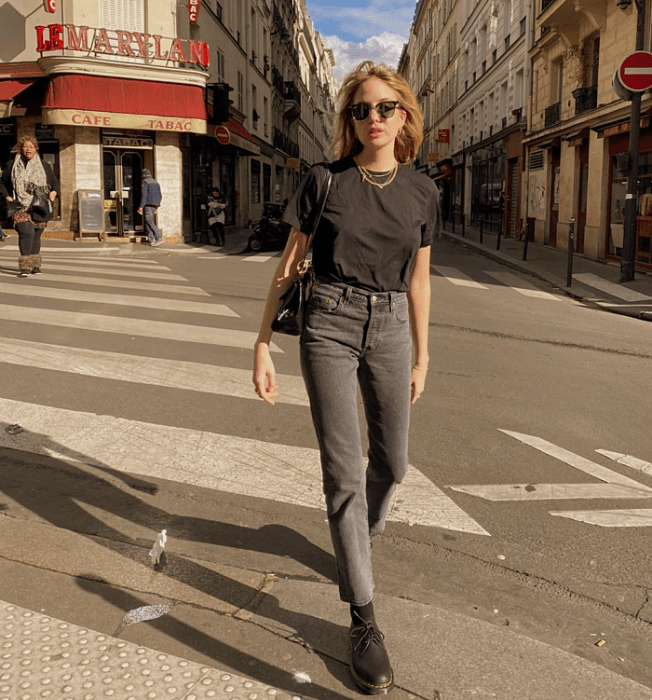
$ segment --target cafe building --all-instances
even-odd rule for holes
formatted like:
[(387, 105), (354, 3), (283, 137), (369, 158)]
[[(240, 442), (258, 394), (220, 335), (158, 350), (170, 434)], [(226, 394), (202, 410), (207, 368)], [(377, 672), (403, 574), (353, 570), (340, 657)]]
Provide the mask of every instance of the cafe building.
[[(97, 235), (101, 226), (103, 235), (132, 240), (143, 233), (143, 218), (139, 215), (141, 170), (147, 167), (162, 186), (163, 202), (156, 216), (166, 242), (180, 242), (192, 238), (192, 145), (207, 132), (205, 96), (209, 61), (209, 45), (178, 33), (193, 34), (187, 22), (178, 22), (168, 2), (154, 0), (126, 3), (108, 0), (90, 3), (71, 0), (49, 0), (36, 11), (28, 11), (19, 0), (11, 0), (0, 7), (0, 25), (5, 28), (0, 57), (0, 161), (3, 165), (14, 155), (9, 152), (20, 136), (31, 135), (37, 139), (41, 157), (50, 163), (62, 184), (55, 217), (49, 224), (46, 235), (67, 238)], [(80, 226), (80, 205), (89, 196), (102, 201), (101, 214)]]

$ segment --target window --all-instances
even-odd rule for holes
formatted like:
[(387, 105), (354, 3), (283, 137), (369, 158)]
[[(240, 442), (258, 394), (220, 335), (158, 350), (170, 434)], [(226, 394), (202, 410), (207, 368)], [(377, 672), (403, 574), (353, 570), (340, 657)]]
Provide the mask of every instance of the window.
[(225, 59), (224, 54), (218, 47), (216, 54), (217, 82), (225, 82)]
[(244, 110), (244, 76), (239, 70), (237, 73), (237, 105), (238, 111), (243, 112)]
[(252, 203), (257, 204), (261, 202), (260, 181), (261, 170), (260, 165), (260, 161), (253, 159), (251, 161), (251, 199)]
[(145, 26), (144, 0), (100, 0), (100, 26), (109, 29), (119, 29), (140, 32), (145, 32)]

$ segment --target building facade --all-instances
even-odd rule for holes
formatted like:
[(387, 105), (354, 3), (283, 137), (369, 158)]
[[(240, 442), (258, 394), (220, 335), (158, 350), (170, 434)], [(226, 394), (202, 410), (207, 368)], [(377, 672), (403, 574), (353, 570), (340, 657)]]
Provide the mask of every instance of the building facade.
[[(594, 259), (620, 260), (623, 242), (624, 209), (626, 196), (626, 171), (621, 168), (619, 156), (628, 150), (631, 102), (619, 97), (613, 86), (614, 75), (622, 60), (635, 49), (637, 14), (636, 3), (618, 3), (605, 0), (582, 2), (536, 0), (534, 34), (530, 53), (533, 75), (531, 116), (525, 141), (527, 160), (527, 215), (530, 229), (536, 241), (568, 250), (570, 219), (575, 219), (574, 245), (576, 252)], [(651, 268), (652, 209), (646, 205), (652, 194), (652, 131), (649, 124), (652, 104), (648, 93), (643, 96), (640, 141), (636, 261), (638, 266)], [(648, 8), (644, 46), (650, 50), (650, 3), (642, 2)]]
[[(52, 165), (62, 183), (55, 219), (48, 225), (48, 235), (74, 237), (87, 234), (85, 221), (80, 225), (80, 202), (89, 197), (102, 198), (102, 231), (109, 236), (133, 238), (143, 233), (143, 221), (138, 213), (141, 168), (148, 167), (160, 183), (164, 199), (157, 220), (166, 241), (189, 241), (207, 229), (205, 202), (212, 186), (219, 186), (228, 198), (227, 225), (243, 226), (261, 217), (265, 202), (281, 202), (297, 184), (300, 171), (299, 122), (308, 147), (303, 155), (305, 165), (322, 159), (330, 123), (314, 119), (314, 105), (332, 111), (332, 101), (325, 105), (322, 94), (332, 91), (332, 56), (312, 27), (303, 0), (200, 0), (193, 2), (162, 0), (55, 0), (27, 10), (21, 0), (9, 0), (0, 7), (0, 21), (7, 30), (0, 48), (0, 161), (4, 166), (17, 139), (26, 134), (36, 136), (42, 156)], [(310, 62), (303, 67), (301, 55), (310, 55)]]

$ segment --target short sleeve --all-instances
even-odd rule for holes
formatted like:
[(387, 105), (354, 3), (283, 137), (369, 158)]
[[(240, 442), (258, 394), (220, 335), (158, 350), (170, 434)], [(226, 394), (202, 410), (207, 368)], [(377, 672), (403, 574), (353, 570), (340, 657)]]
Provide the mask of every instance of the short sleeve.
[(282, 218), (283, 222), (290, 224), (292, 227), (304, 232), (308, 231), (311, 218), (313, 211), (318, 199), (319, 185), (323, 175), (324, 166), (321, 164), (316, 164), (309, 169), (297, 189), (291, 197), (286, 207)]
[(440, 193), (438, 188), (434, 181), (430, 180), (427, 192), (427, 200), (425, 209), (426, 213), (426, 218), (421, 228), (421, 247), (429, 246), (433, 244), (439, 229), (441, 217), (440, 198)]

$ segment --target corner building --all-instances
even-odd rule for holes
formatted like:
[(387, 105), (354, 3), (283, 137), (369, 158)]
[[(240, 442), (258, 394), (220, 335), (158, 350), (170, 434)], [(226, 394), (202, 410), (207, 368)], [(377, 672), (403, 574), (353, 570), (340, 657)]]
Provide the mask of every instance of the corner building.
[(0, 26), (4, 27), (0, 53), (0, 164), (4, 166), (17, 139), (25, 135), (36, 136), (42, 157), (51, 164), (62, 184), (55, 217), (46, 230), (48, 235), (69, 239), (79, 235), (79, 203), (89, 190), (103, 202), (102, 223), (106, 236), (131, 237), (142, 234), (144, 221), (136, 212), (140, 202), (141, 168), (149, 168), (161, 185), (164, 200), (157, 216), (165, 241), (180, 242), (192, 236), (190, 163), (192, 138), (206, 133), (205, 90), (210, 60), (208, 44), (195, 38), (188, 19), (188, 6), (161, 0), (54, 0), (35, 9), (21, 0), (9, 0), (0, 7)]

